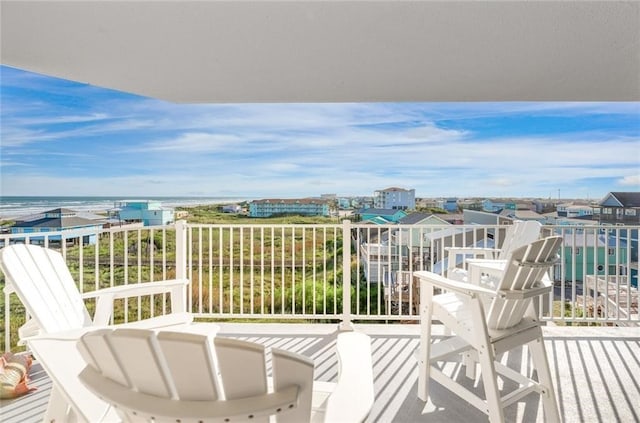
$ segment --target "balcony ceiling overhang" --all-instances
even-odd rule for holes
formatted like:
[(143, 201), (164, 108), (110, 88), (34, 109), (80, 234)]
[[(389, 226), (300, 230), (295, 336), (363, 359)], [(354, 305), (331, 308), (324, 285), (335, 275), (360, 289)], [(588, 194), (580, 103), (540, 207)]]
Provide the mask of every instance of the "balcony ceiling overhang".
[(640, 101), (640, 3), (636, 1), (390, 1), (272, 1), (268, 0), (222, 1), (1, 1), (1, 54), (2, 64), (34, 72), (169, 101), (195, 103), (300, 102), (543, 101)]

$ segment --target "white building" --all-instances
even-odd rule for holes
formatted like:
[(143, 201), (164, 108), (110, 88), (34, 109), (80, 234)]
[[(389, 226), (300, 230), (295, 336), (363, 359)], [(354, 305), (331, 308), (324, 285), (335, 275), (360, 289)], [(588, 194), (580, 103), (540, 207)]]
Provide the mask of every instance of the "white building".
[(410, 210), (415, 209), (415, 189), (406, 190), (406, 189), (395, 187), (391, 187), (386, 189), (380, 190), (374, 192), (374, 208), (385, 209)]

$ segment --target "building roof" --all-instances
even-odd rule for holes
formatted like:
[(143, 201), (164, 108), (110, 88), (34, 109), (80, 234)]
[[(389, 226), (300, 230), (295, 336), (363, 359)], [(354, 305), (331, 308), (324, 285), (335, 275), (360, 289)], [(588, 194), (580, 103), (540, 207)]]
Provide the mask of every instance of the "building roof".
[(386, 209), (374, 208), (370, 208), (368, 209), (363, 209), (358, 212), (358, 214), (371, 214), (381, 216), (392, 216), (398, 213), (399, 212), (406, 214), (407, 213), (403, 211), (398, 209)]
[(21, 221), (16, 223), (14, 227), (45, 228), (55, 228), (59, 229), (80, 227), (85, 226), (97, 226), (102, 224), (101, 220), (89, 219), (75, 215), (65, 217), (64, 214), (71, 213), (76, 213), (72, 210), (68, 209), (55, 209), (44, 213), (53, 214), (57, 211), (64, 210), (63, 214), (56, 217), (42, 217), (38, 219)]
[(458, 213), (450, 213), (446, 214), (439, 214), (438, 217), (445, 222), (451, 224), (456, 224), (463, 223), (464, 221), (464, 214)]
[(613, 200), (619, 203), (620, 207), (628, 207), (635, 208), (640, 207), (640, 192), (611, 192), (598, 204), (603, 205), (612, 205), (609, 201)]
[(516, 218), (521, 219), (529, 220), (534, 219), (541, 219), (542, 215), (536, 212), (529, 209), (518, 209), (517, 211), (516, 209), (514, 214)]
[(380, 192), (407, 192), (411, 191), (410, 189), (406, 189), (398, 187), (391, 187), (381, 190), (377, 190)]
[(378, 225), (392, 224), (393, 222), (381, 216), (375, 216), (365, 220), (364, 222), (371, 223)]
[[(421, 212), (413, 212), (404, 217), (397, 222), (400, 224), (416, 224), (427, 219), (432, 216), (435, 216), (431, 213)], [(444, 224), (445, 223), (447, 222), (443, 220)]]
[(501, 216), (513, 218), (527, 220), (537, 220), (544, 219), (542, 215), (536, 212), (529, 209), (518, 209), (514, 210), (510, 209), (503, 209), (497, 214)]

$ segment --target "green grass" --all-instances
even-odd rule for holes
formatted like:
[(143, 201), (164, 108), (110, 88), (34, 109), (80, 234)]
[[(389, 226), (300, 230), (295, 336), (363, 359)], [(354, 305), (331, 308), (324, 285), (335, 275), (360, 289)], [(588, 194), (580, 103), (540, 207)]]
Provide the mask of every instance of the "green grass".
[(202, 205), (204, 206), (184, 207), (177, 207), (175, 211), (186, 211), (190, 214), (184, 218), (188, 223), (201, 224), (267, 224), (271, 225), (288, 224), (335, 224), (341, 221), (339, 218), (334, 217), (312, 216), (288, 215), (290, 216), (276, 216), (268, 218), (253, 218), (243, 214), (227, 213), (222, 213), (222, 205)]
[[(585, 321), (584, 322), (574, 321), (563, 321), (559, 319), (562, 316), (568, 319), (574, 318), (579, 319), (585, 317), (584, 309), (582, 307), (575, 305), (572, 310), (572, 304), (569, 302), (553, 301), (553, 313), (554, 323), (558, 326), (602, 326), (602, 323)], [(590, 315), (586, 317), (593, 317), (593, 313), (590, 313)]]

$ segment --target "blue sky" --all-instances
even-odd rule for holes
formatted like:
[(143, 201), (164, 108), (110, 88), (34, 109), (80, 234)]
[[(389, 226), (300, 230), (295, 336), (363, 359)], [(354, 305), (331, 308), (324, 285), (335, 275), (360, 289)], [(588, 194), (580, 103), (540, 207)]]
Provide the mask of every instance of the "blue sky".
[(418, 197), (552, 197), (573, 198), (601, 199), (608, 191), (640, 191), (640, 103), (414, 103), (189, 105), (170, 103), (35, 74), (1, 66), (1, 139), (0, 150), (2, 195), (169, 196), (299, 197), (333, 193), (340, 195), (372, 195), (374, 190), (395, 186), (415, 189)]

